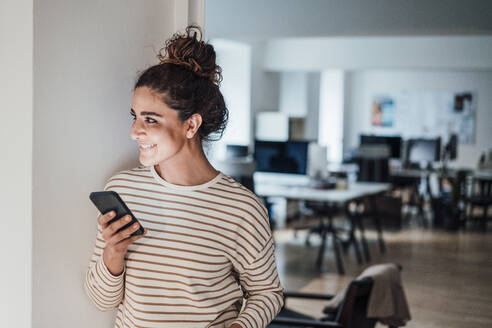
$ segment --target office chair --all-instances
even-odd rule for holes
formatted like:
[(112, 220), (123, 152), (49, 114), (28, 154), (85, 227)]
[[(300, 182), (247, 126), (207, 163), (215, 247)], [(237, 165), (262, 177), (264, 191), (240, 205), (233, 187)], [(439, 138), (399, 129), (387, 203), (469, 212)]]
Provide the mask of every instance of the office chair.
[[(358, 150), (357, 158), (357, 162), (359, 166), (359, 171), (357, 179), (360, 182), (390, 182), (389, 165), (390, 149), (388, 145), (362, 145)], [(381, 253), (385, 253), (386, 249), (382, 232), (382, 224), (380, 218), (380, 213), (378, 213), (376, 205), (376, 198), (383, 195), (378, 195), (354, 201), (356, 207), (356, 211), (348, 210), (349, 216), (351, 216), (356, 228), (359, 232), (364, 253), (367, 262), (371, 261), (367, 241), (364, 234), (365, 229), (363, 222), (366, 219), (371, 219), (377, 232), (379, 248)], [(364, 209), (363, 213), (357, 210), (362, 207)]]
[(362, 199), (355, 200), (347, 206), (347, 214), (353, 221), (354, 229), (359, 232), (359, 234), (363, 252), (366, 262), (370, 262), (371, 260), (368, 243), (365, 234), (365, 226), (364, 221), (371, 220), (377, 233), (377, 239), (380, 253), (382, 254), (386, 253), (386, 247), (383, 236), (382, 224), (380, 217), (382, 215), (377, 205), (383, 195), (373, 195), (375, 196), (366, 197)]
[[(395, 308), (393, 313), (394, 317), (378, 318), (369, 318), (367, 314), (369, 310), (369, 301), (374, 284), (373, 278), (364, 274), (369, 274), (368, 270), (372, 270), (372, 274), (389, 274), (380, 272), (381, 267), (377, 268), (374, 266), (366, 269), (362, 274), (363, 278), (358, 278), (350, 282), (344, 293), (335, 295), (323, 294), (300, 293), (284, 292), (284, 305), (280, 312), (267, 327), (272, 328), (297, 327), (328, 327), (351, 328), (374, 328), (377, 320), (391, 328), (395, 325), (405, 325), (406, 321), (410, 319), (410, 314), (405, 300), (404, 303), (394, 304)], [(320, 319), (316, 319), (290, 309), (286, 306), (288, 297), (326, 301), (332, 300), (330, 307), (324, 307), (323, 312), (326, 316)], [(391, 287), (386, 287), (391, 289), (386, 291), (396, 298), (405, 297), (403, 291), (401, 296)], [(400, 264), (395, 263), (397, 269), (401, 272), (403, 268)], [(388, 301), (387, 296), (383, 297)]]
[[(474, 224), (479, 224), (480, 229), (485, 232), (487, 230), (488, 216), (488, 210), (492, 205), (492, 179), (488, 178), (477, 177), (473, 177), (472, 183), (471, 194), (467, 200), (467, 205), (470, 209), (468, 213), (467, 220), (473, 220)], [(483, 212), (482, 217), (475, 217), (473, 212), (475, 207), (481, 208)]]
[[(340, 213), (340, 209), (332, 204), (322, 202), (310, 201), (306, 201), (304, 204), (305, 208), (311, 212), (310, 216), (318, 217), (317, 218), (318, 223), (316, 227), (311, 227), (308, 232), (305, 242), (306, 246), (310, 246), (310, 237), (313, 233), (320, 235), (321, 239), (321, 245), (320, 245), (316, 261), (316, 267), (321, 268), (327, 241), (327, 239), (331, 237), (336, 264), (337, 272), (342, 275), (345, 273), (341, 253), (342, 247), (344, 251), (346, 247), (340, 235), (340, 228), (335, 226), (333, 221), (335, 216)], [(357, 256), (360, 257), (358, 249), (356, 249)]]
[(389, 170), (389, 162), (388, 158), (357, 158), (357, 163), (359, 167), (358, 180), (362, 182), (389, 182), (390, 177)]
[[(455, 230), (466, 226), (466, 202), (468, 197), (467, 192), (467, 183), (468, 177), (472, 172), (468, 170), (458, 170), (455, 174), (451, 173), (444, 169), (439, 175), (439, 185), (438, 190), (439, 194), (436, 198), (435, 193), (431, 193), (431, 203), (434, 214), (434, 226), (441, 226), (447, 230)], [(446, 180), (451, 186), (450, 192), (443, 188), (443, 181)]]
[(452, 210), (456, 218), (457, 218), (459, 227), (466, 228), (467, 218), (467, 212), (466, 214), (468, 196), (467, 189), (467, 182), (472, 172), (471, 170), (458, 170), (454, 178), (449, 179), (452, 185), (451, 198)]
[[(368, 301), (373, 284), (373, 278), (364, 278), (359, 280), (353, 280), (349, 285), (344, 299), (335, 311), (322, 319), (316, 319), (284, 307), (273, 321), (266, 327), (271, 328), (298, 327), (328, 327), (351, 328), (374, 328), (378, 319), (372, 318), (367, 318), (366, 314)], [(285, 300), (288, 298), (297, 298), (321, 300), (331, 300), (335, 295), (326, 295), (302, 293), (286, 293), (284, 295)]]

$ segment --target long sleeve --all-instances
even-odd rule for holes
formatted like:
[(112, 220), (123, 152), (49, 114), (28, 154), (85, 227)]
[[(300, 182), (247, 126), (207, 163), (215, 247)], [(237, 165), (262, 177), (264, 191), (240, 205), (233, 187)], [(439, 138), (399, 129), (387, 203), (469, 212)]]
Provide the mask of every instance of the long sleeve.
[(283, 289), (279, 280), (274, 255), (274, 246), (271, 236), (266, 245), (253, 262), (243, 268), (237, 267), (235, 268), (239, 274), (239, 278), (246, 302), (244, 307), (238, 317), (233, 323), (239, 324), (245, 328), (253, 328), (266, 327), (271, 320), (278, 314), (283, 305)]
[(118, 276), (113, 276), (104, 263), (102, 255), (105, 245), (105, 243), (101, 235), (101, 228), (98, 223), (98, 231), (93, 255), (86, 273), (84, 286), (87, 294), (97, 308), (103, 311), (115, 308), (120, 304), (124, 296), (124, 283), (125, 271)]
[[(117, 307), (115, 326), (191, 328), (208, 327), (229, 328), (233, 321), (242, 328), (252, 328), (265, 327), (279, 311), (283, 302), (282, 291), (274, 259), (274, 248), (267, 210), (253, 193), (229, 177), (221, 174), (206, 184), (198, 186), (176, 186), (162, 180), (152, 166), (148, 168), (138, 168), (121, 172), (109, 179), (104, 190), (116, 191), (149, 233), (145, 237), (129, 246), (125, 258), (125, 272), (119, 276), (111, 275), (101, 258), (105, 246), (100, 227), (85, 284), (88, 295), (99, 309), (103, 310)], [(238, 307), (241, 302), (243, 306), (242, 311)]]

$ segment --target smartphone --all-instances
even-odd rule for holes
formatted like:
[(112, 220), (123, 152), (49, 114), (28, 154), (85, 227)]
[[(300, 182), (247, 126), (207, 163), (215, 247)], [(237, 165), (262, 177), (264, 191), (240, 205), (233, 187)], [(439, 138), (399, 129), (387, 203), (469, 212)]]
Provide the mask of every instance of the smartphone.
[(105, 214), (113, 210), (116, 214), (114, 218), (109, 221), (108, 224), (112, 223), (126, 215), (130, 215), (132, 219), (130, 222), (118, 230), (118, 232), (123, 230), (135, 223), (139, 223), (139, 229), (133, 232), (131, 236), (140, 235), (144, 234), (144, 229), (130, 210), (124, 202), (116, 192), (112, 191), (103, 191), (99, 192), (92, 192), (89, 197), (101, 214)]

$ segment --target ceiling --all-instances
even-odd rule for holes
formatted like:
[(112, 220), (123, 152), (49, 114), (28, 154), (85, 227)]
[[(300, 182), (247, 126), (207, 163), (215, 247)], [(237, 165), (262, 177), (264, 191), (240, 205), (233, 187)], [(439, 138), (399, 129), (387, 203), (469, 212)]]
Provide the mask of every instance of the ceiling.
[(206, 0), (206, 32), (208, 38), (221, 38), (243, 40), (267, 40), (288, 37), (337, 36), (430, 35), (492, 35), (492, 1), (484, 0), (442, 0), (438, 1), (428, 0), (238, 0)]

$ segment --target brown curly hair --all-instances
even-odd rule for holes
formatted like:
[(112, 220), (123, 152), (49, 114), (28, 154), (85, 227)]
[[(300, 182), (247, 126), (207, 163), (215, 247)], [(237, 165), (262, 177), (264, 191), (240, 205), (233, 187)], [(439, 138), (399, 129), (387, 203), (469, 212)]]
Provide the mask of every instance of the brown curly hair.
[(220, 139), (226, 126), (228, 118), (228, 111), (219, 87), (222, 80), (221, 69), (216, 63), (216, 54), (212, 45), (202, 40), (202, 29), (196, 25), (189, 25), (183, 33), (175, 33), (165, 44), (158, 54), (159, 64), (147, 68), (138, 78), (134, 88), (147, 87), (161, 96), (162, 101), (172, 109), (179, 111), (178, 116), (183, 122), (196, 112), (202, 116), (202, 123), (198, 131), (200, 140), (212, 141)]

